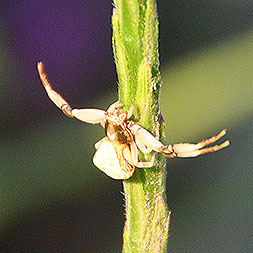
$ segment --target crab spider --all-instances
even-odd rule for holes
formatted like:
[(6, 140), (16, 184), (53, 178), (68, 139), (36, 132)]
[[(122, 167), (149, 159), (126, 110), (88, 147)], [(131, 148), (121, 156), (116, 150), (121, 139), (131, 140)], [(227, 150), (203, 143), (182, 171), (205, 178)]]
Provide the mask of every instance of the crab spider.
[[(142, 168), (148, 168), (153, 166), (156, 152), (160, 152), (167, 157), (192, 157), (219, 150), (229, 145), (229, 141), (226, 141), (220, 145), (209, 147), (206, 146), (215, 142), (223, 136), (226, 132), (226, 130), (222, 130), (218, 135), (202, 141), (196, 144), (183, 143), (171, 145), (165, 145), (158, 140), (159, 139), (139, 125), (130, 120), (134, 107), (133, 105), (127, 113), (119, 107), (124, 106), (118, 101), (109, 106), (110, 107), (106, 111), (98, 109), (72, 109), (68, 103), (56, 92), (52, 88), (45, 73), (43, 64), (39, 61), (38, 66), (39, 75), (49, 97), (55, 105), (59, 108), (68, 116), (72, 118), (76, 118), (86, 123), (101, 124), (105, 129), (106, 136), (100, 140), (95, 144), (96, 151), (92, 161), (99, 169), (112, 178), (121, 180), (130, 178), (133, 174), (135, 170), (135, 167)], [(145, 154), (155, 151), (150, 162), (139, 162), (138, 150)]]

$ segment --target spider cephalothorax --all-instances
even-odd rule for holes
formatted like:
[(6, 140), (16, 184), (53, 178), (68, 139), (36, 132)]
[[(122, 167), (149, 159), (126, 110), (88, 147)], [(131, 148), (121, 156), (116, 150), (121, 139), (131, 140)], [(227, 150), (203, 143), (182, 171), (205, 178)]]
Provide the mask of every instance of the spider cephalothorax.
[(131, 141), (133, 141), (134, 137), (131, 132), (127, 126), (127, 121), (129, 117), (131, 117), (132, 116), (128, 113), (119, 108), (119, 107), (124, 105), (121, 104), (117, 101), (109, 107), (107, 111), (105, 113), (105, 132), (107, 137), (112, 141), (122, 144), (130, 144)]

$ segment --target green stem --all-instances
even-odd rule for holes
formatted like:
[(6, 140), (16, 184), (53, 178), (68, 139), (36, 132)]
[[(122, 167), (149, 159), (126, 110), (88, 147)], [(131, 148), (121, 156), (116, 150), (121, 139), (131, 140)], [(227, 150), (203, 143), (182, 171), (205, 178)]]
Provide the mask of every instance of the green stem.
[[(114, 0), (114, 6), (112, 19), (113, 31), (113, 45), (115, 61), (118, 75), (120, 101), (124, 104), (126, 110), (134, 103), (135, 107), (132, 119), (155, 135), (155, 128), (160, 125), (160, 139), (163, 139), (163, 130), (159, 115), (160, 111), (159, 105), (160, 85), (159, 61), (158, 56), (158, 27), (157, 12), (155, 0)], [(169, 214), (165, 201), (165, 160), (161, 155), (157, 155), (154, 168), (141, 169), (137, 168), (132, 178), (123, 182), (126, 205), (126, 220), (123, 238), (124, 243), (123, 248), (123, 252), (165, 252), (168, 234), (169, 218)], [(141, 154), (139, 155), (144, 162), (150, 160), (152, 154), (145, 155)]]

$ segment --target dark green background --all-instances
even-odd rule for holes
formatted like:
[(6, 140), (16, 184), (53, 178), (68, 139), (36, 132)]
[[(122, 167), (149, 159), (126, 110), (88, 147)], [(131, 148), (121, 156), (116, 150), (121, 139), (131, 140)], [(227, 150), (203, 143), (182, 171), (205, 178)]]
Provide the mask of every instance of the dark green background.
[[(48, 74), (55, 88), (75, 107), (83, 108), (89, 107), (106, 109), (108, 105), (117, 99), (117, 82), (111, 47), (111, 36), (110, 17), (112, 7), (110, 1), (27, 1), (8, 1), (1, 3), (0, 36), (0, 97), (1, 109), (0, 215), (2, 251), (76, 251), (117, 252), (121, 250), (124, 216), (122, 183), (108, 178), (93, 165), (94, 143), (105, 135), (102, 128), (66, 118), (48, 99), (36, 72), (36, 63), (41, 59), (46, 65)], [(166, 143), (195, 142), (218, 133), (223, 127), (228, 129), (227, 137), (232, 145), (221, 151), (192, 159), (167, 159), (167, 193), (168, 205), (172, 213), (168, 248), (170, 252), (248, 252), (253, 250), (250, 244), (251, 150), (252, 104), (251, 100), (252, 38), (250, 18), (252, 13), (250, 1), (162, 1), (158, 2), (160, 25), (160, 44), (161, 68), (163, 84), (161, 102), (162, 111), (166, 121)]]

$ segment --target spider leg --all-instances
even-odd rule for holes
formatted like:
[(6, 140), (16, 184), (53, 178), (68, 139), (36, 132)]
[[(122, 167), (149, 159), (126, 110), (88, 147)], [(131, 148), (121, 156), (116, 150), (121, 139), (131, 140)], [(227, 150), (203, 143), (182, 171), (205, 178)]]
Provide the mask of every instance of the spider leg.
[(132, 156), (132, 162), (134, 165), (135, 166), (139, 168), (149, 168), (154, 166), (155, 157), (156, 153), (153, 154), (151, 160), (148, 162), (143, 162), (139, 161), (138, 149), (136, 144), (135, 142), (131, 142), (130, 144), (130, 148)]
[(132, 104), (127, 113), (127, 119), (130, 119), (133, 113), (135, 106), (135, 104)]
[(108, 107), (107, 112), (112, 113), (117, 109), (122, 106), (123, 106), (125, 105), (119, 102), (121, 101), (118, 100), (112, 104)]
[(99, 123), (103, 126), (105, 122), (105, 112), (104, 110), (96, 109), (72, 109), (71, 107), (65, 99), (59, 94), (55, 91), (53, 89), (48, 79), (44, 69), (44, 64), (40, 61), (37, 66), (40, 78), (49, 97), (54, 104), (63, 111), (65, 115), (72, 118), (76, 118), (84, 122), (89, 123), (95, 124)]
[(159, 136), (159, 129), (160, 128), (156, 129), (157, 135), (156, 137), (154, 136), (148, 131), (142, 127), (137, 124), (133, 123), (134, 122), (129, 122), (128, 126), (132, 133), (135, 137), (135, 140), (136, 144), (141, 151), (142, 152), (145, 154), (149, 153), (153, 150), (157, 152), (160, 152), (160, 149), (165, 146), (158, 140)]
[(216, 145), (211, 147), (203, 148), (206, 146), (215, 142), (220, 139), (220, 138), (226, 134), (226, 130), (224, 129), (216, 136), (214, 136), (206, 140), (204, 140), (196, 144), (184, 143), (176, 144), (172, 145), (164, 146), (160, 148), (160, 152), (164, 155), (168, 157), (195, 157), (206, 153), (213, 152), (217, 151), (229, 145), (229, 141), (226, 141), (219, 145)]

